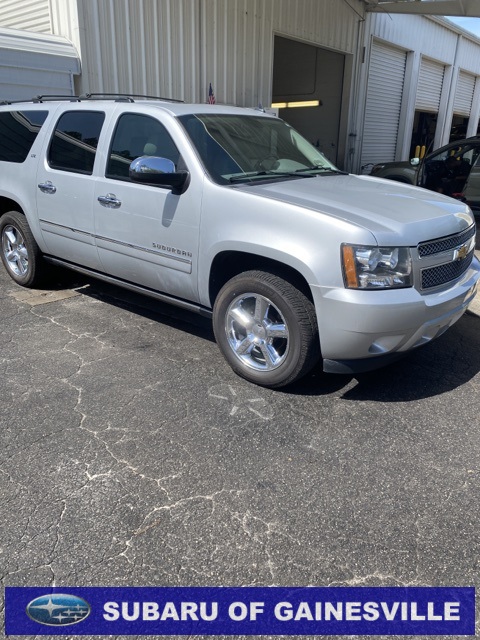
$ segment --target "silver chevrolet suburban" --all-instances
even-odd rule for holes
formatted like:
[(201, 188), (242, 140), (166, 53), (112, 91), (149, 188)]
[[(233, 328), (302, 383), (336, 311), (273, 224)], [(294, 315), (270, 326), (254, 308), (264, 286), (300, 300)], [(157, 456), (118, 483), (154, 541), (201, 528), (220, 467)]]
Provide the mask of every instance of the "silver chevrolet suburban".
[(284, 121), (258, 110), (122, 96), (87, 96), (71, 97), (39, 96), (32, 102), (0, 105), (0, 235), (2, 260), (9, 275), (20, 285), (34, 287), (44, 278), (46, 262), (61, 265), (212, 317), (217, 343), (232, 369), (248, 380), (267, 387), (282, 387), (302, 377), (321, 359), (325, 372), (349, 373), (376, 368), (437, 337), (459, 319), (476, 293), (480, 264), (474, 255), (475, 223), (470, 209), (462, 202), (415, 187), (370, 177), (349, 175), (339, 170)]

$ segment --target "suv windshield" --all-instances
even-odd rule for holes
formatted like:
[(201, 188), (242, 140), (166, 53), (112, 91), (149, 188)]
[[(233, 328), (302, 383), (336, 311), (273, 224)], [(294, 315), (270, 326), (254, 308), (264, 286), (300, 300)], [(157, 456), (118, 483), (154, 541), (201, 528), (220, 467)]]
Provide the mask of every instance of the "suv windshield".
[(179, 117), (210, 176), (219, 184), (249, 182), (260, 179), (313, 176), (324, 173), (341, 173), (325, 156), (285, 122), (276, 118), (256, 116), (213, 114), (198, 114)]

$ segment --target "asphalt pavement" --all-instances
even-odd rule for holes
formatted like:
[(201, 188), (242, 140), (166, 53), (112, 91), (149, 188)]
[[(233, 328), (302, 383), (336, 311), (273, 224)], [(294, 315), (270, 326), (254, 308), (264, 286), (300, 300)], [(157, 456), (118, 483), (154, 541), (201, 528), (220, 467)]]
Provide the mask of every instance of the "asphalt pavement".
[(385, 369), (357, 376), (327, 376), (317, 369), (289, 390), (273, 391), (256, 387), (235, 376), (219, 354), (208, 320), (60, 270), (48, 292), (29, 291), (16, 286), (0, 269), (0, 493), (0, 571), (3, 585), (75, 586), (220, 585), (337, 586), (479, 586), (480, 420), (480, 313), (476, 304), (444, 336)]

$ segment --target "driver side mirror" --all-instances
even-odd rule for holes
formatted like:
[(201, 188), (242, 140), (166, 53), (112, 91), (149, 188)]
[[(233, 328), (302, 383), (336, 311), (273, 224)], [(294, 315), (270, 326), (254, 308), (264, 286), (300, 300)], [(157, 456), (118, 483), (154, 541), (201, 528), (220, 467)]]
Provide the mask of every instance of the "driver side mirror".
[(153, 156), (142, 156), (135, 159), (130, 165), (129, 172), (129, 176), (132, 181), (171, 189), (173, 194), (178, 195), (182, 194), (188, 187), (190, 175), (188, 171), (177, 171), (173, 162), (169, 159)]

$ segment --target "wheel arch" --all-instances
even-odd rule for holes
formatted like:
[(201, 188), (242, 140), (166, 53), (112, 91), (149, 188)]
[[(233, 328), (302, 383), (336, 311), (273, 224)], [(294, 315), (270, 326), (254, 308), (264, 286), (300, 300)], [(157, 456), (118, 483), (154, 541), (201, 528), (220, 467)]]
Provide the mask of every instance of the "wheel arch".
[(0, 216), (1, 216), (8, 212), (13, 211), (17, 211), (25, 216), (25, 212), (21, 206), (18, 202), (10, 198), (4, 196), (0, 196)]
[(277, 260), (263, 256), (246, 252), (234, 250), (224, 250), (216, 255), (211, 265), (209, 277), (208, 290), (210, 303), (212, 307), (218, 294), (223, 286), (232, 278), (241, 273), (246, 271), (257, 270), (265, 271), (279, 276), (288, 281), (298, 289), (314, 304), (314, 301), (311, 289), (304, 275), (293, 267)]

